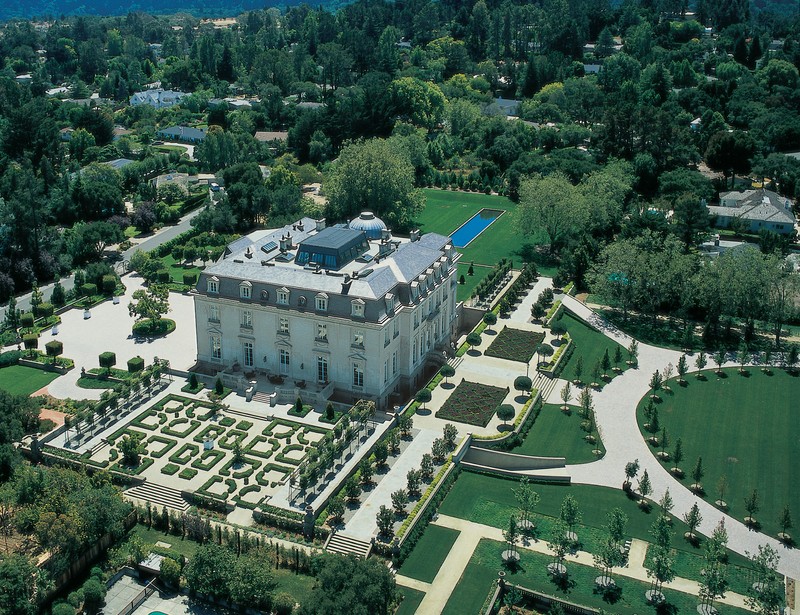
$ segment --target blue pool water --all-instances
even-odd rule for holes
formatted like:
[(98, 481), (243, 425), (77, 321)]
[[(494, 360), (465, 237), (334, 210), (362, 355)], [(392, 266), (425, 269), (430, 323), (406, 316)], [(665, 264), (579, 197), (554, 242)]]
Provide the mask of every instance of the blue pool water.
[(453, 241), (453, 245), (458, 248), (465, 247), (478, 236), (495, 221), (498, 217), (504, 213), (502, 210), (488, 209), (484, 208), (474, 215), (451, 234), (450, 236)]

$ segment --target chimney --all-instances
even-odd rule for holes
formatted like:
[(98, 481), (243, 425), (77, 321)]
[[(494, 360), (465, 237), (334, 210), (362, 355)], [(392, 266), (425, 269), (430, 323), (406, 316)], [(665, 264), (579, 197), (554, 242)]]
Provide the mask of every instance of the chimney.
[(410, 232), (410, 238), (411, 242), (419, 241), (420, 237), (420, 231), (417, 229), (415, 229)]
[(292, 239), (291, 235), (287, 232), (286, 236), (281, 236), (279, 243), (280, 251), (284, 253), (289, 250), (293, 247), (292, 243)]
[(316, 231), (318, 232), (324, 230), (326, 227), (326, 220), (327, 219), (323, 218), (315, 221), (316, 227)]
[(381, 232), (381, 237), (382, 241), (388, 241), (391, 237), (391, 231), (388, 229), (382, 229)]
[(302, 232), (304, 230), (304, 226), (302, 222), (299, 222), (297, 225), (297, 230), (301, 231)]
[(386, 256), (392, 252), (392, 245), (389, 241), (383, 240), (379, 245), (379, 252), (377, 256), (382, 257)]

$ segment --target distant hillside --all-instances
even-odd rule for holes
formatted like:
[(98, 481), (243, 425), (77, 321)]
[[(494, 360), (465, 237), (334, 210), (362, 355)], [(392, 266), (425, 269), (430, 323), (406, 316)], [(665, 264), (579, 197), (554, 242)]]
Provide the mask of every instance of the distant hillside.
[(245, 11), (280, 6), (299, 4), (299, 0), (295, 1), (261, 0), (135, 0), (131, 2), (116, 0), (27, 0), (23, 2), (0, 2), (0, 21), (15, 18), (30, 18), (34, 17), (89, 14), (96, 15), (120, 15), (135, 11), (139, 11), (152, 14), (190, 13), (199, 16), (234, 16)]

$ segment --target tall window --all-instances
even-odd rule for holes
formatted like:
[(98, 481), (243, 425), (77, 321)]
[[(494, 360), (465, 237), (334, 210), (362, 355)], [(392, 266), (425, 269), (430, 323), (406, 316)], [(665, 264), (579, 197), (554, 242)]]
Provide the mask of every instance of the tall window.
[(384, 383), (387, 383), (389, 379), (389, 361), (387, 358), (384, 363)]
[(317, 378), (318, 382), (323, 383), (328, 382), (328, 362), (327, 357), (321, 355), (317, 357)]
[(418, 327), (420, 323), (419, 312), (419, 308), (416, 308), (414, 312), (414, 328)]
[(327, 341), (327, 325), (324, 323), (317, 323), (316, 328), (317, 328), (317, 332), (316, 339), (323, 340)]
[(413, 338), (413, 347), (412, 360), (413, 364), (416, 364), (417, 360), (418, 350), (418, 343), (417, 338)]
[(288, 350), (281, 349), (279, 353), (280, 369), (280, 374), (288, 374), (290, 366), (290, 354)]
[(222, 359), (221, 346), (221, 338), (218, 336), (211, 336), (210, 340), (211, 344), (211, 353), (212, 359)]
[(399, 320), (395, 319), (393, 327), (393, 337), (397, 337), (399, 334)]
[(252, 367), (254, 364), (254, 360), (253, 343), (248, 341), (243, 343), (243, 353), (244, 365), (247, 367)]
[(279, 320), (279, 332), (282, 333), (288, 334), (289, 332), (289, 319), (282, 316)]
[(398, 363), (397, 351), (394, 351), (392, 357), (392, 375), (397, 375)]
[(252, 328), (252, 310), (243, 310), (241, 314), (241, 326), (245, 328)]
[(218, 281), (213, 279), (209, 279), (207, 283), (207, 291), (210, 293), (217, 293), (219, 292), (218, 288)]
[(388, 326), (387, 326), (384, 331), (384, 345), (387, 346), (390, 342), (390, 330)]
[(277, 291), (277, 303), (283, 305), (288, 305), (289, 301), (289, 294), (288, 290), (282, 289)]
[(328, 302), (328, 298), (323, 295), (317, 295), (315, 299), (315, 307), (317, 311), (327, 311)]
[(220, 311), (218, 305), (215, 304), (210, 306), (209, 311), (209, 321), (216, 322), (220, 322)]
[(244, 299), (250, 299), (252, 295), (252, 287), (248, 284), (241, 284), (240, 287), (240, 297)]
[(353, 363), (353, 387), (364, 387), (364, 367), (357, 363)]

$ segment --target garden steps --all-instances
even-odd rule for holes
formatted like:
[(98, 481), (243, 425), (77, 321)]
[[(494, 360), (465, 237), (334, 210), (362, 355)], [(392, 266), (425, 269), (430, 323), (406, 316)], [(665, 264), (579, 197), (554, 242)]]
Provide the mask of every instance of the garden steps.
[(126, 496), (135, 498), (145, 502), (149, 502), (155, 507), (160, 507), (164, 506), (184, 512), (188, 510), (190, 506), (183, 497), (179, 490), (161, 485), (147, 482), (133, 487), (124, 492)]
[[(230, 415), (239, 416), (244, 418), (257, 420), (264, 421), (268, 421), (274, 418), (273, 414), (258, 414), (245, 411), (238, 409), (228, 408), (224, 410), (224, 415)], [(254, 395), (253, 401), (257, 401)]]
[(257, 391), (253, 394), (252, 401), (262, 403), (269, 405), (271, 403), (271, 399), (274, 393), (269, 393)]
[(346, 555), (351, 554), (366, 559), (370, 554), (372, 547), (372, 542), (349, 536), (341, 532), (335, 532), (331, 534), (325, 547), (325, 551)]

